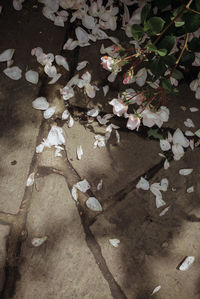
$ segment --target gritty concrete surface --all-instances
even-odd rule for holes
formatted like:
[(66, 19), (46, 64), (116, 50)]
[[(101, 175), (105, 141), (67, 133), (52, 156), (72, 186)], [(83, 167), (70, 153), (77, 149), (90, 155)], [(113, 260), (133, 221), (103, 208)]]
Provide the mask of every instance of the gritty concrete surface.
[[(22, 259), (22, 263), (20, 271), (21, 280), (17, 284), (15, 298), (60, 298), (112, 298), (107, 282), (103, 278), (99, 269), (95, 262), (94, 258), (87, 246), (83, 230), (75, 203), (71, 197), (64, 178), (57, 175), (51, 175), (44, 178), (45, 181), (41, 192), (34, 191), (32, 202), (28, 215), (27, 221), (28, 237), (24, 243), (21, 254)], [(35, 248), (30, 244), (33, 237), (42, 237), (48, 235), (48, 240), (40, 248)]]
[[(40, 72), (41, 80), (37, 86), (33, 86), (23, 78), (14, 82), (1, 73), (7, 64), (1, 63), (0, 120), (1, 128), (0, 151), (1, 156), (0, 177), (1, 196), (0, 201), (0, 238), (1, 244), (0, 273), (2, 298), (30, 299), (41, 298), (84, 298), (147, 299), (156, 286), (161, 285), (161, 290), (153, 297), (160, 299), (200, 299), (199, 278), (199, 222), (200, 216), (199, 197), (200, 191), (199, 178), (200, 174), (199, 149), (188, 150), (180, 161), (170, 163), (170, 167), (167, 171), (162, 168), (159, 142), (119, 129), (121, 141), (118, 145), (114, 131), (105, 148), (93, 148), (95, 134), (105, 133), (105, 128), (99, 126), (96, 122), (88, 123), (75, 115), (75, 125), (71, 128), (59, 118), (65, 108), (58, 89), (68, 81), (70, 73), (64, 74), (62, 79), (52, 87), (48, 85), (35, 58), (30, 55), (31, 49), (40, 45), (46, 52), (61, 53), (62, 46), (72, 29), (55, 27), (52, 23), (41, 15), (42, 6), (35, 1), (25, 1), (23, 10), (19, 12), (13, 10), (11, 2), (3, 0), (4, 10), (0, 19), (0, 52), (11, 47), (17, 49), (14, 56), (15, 64), (21, 67), (24, 75), (25, 70), (31, 68)], [(200, 107), (187, 85), (181, 87), (181, 93), (169, 102), (171, 112), (169, 121), (164, 127), (187, 129), (183, 123), (186, 118), (192, 118), (196, 126), (192, 131), (200, 128), (199, 112), (191, 113), (189, 107)], [(89, 60), (88, 68), (81, 71), (80, 75), (87, 70), (92, 72), (92, 82), (101, 87), (108, 83), (106, 79), (109, 73), (102, 69), (99, 63), (101, 42), (78, 50), (76, 58), (66, 51), (66, 56), (71, 64), (84, 60)], [(156, 209), (154, 196), (148, 191), (137, 190), (135, 186), (138, 179), (156, 165), (160, 166), (153, 173), (150, 182), (158, 182), (165, 176), (169, 181), (169, 189), (162, 196), (170, 210), (163, 216), (158, 216), (164, 208)], [(110, 90), (106, 98), (100, 90), (95, 99), (89, 99), (81, 92), (77, 92), (75, 97), (69, 103), (89, 108), (98, 107), (107, 112), (113, 111), (107, 101), (115, 97), (122, 87), (120, 76), (113, 84), (109, 84)], [(42, 154), (35, 154), (35, 147), (47, 136), (51, 126), (56, 124), (62, 127), (65, 134), (66, 144), (62, 157), (55, 157), (55, 148), (45, 148)], [(39, 95), (45, 95), (50, 103), (57, 108), (55, 117), (44, 121), (41, 112), (32, 109), (31, 103)], [(79, 193), (79, 200), (76, 204), (70, 193), (73, 184), (82, 179), (88, 179), (92, 189), (85, 193)], [(96, 196), (102, 205), (104, 211), (100, 214), (89, 211), (85, 203), (89, 196)], [(181, 272), (176, 268), (187, 255), (195, 255), (195, 262), (187, 272)], [(48, 240), (37, 249), (30, 243), (33, 238), (48, 236)], [(193, 173), (185, 178), (177, 173), (180, 168), (194, 168)], [(26, 188), (26, 180), (30, 172), (35, 172), (35, 181), (33, 186)], [(77, 160), (76, 149), (81, 145), (83, 149), (83, 156), (81, 160)], [(115, 248), (108, 241), (117, 237), (120, 241), (119, 247)], [(103, 178), (103, 189), (97, 192), (96, 186)], [(194, 184), (194, 193), (186, 194), (186, 189)], [(105, 46), (112, 44), (105, 40)], [(186, 106), (186, 111), (179, 107)]]

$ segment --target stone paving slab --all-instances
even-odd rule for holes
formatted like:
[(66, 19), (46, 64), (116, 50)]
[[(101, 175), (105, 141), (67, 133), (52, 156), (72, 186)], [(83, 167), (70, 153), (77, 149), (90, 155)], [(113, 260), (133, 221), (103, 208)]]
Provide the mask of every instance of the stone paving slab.
[[(149, 191), (137, 190), (132, 191), (127, 197), (108, 210), (102, 215), (98, 216), (97, 220), (91, 227), (92, 231), (101, 247), (102, 253), (112, 274), (128, 298), (134, 299), (143, 298), (149, 298), (152, 291), (156, 286), (161, 285), (161, 290), (155, 296), (155, 298), (163, 299), (192, 298), (198, 299), (200, 295), (199, 285), (200, 245), (197, 238), (200, 230), (200, 185), (197, 178), (200, 176), (200, 164), (198, 158), (199, 154), (197, 148), (194, 152), (188, 151), (180, 161), (172, 162), (169, 170), (160, 170), (150, 182), (160, 182), (161, 178), (166, 177), (169, 181), (169, 190), (163, 194), (163, 198), (166, 202), (166, 206), (159, 209), (156, 209), (154, 196)], [(184, 272), (178, 271), (177, 267), (185, 257), (190, 255), (195, 256), (196, 260), (194, 264), (188, 271)], [(187, 176), (182, 176), (177, 173), (182, 168), (194, 168), (193, 174)], [(112, 247), (108, 241), (113, 238), (119, 238), (120, 244), (118, 248)], [(169, 210), (163, 217), (159, 216), (160, 212), (167, 206), (171, 206)], [(194, 184), (194, 193), (186, 194), (186, 189)], [(177, 191), (172, 191), (172, 186)]]
[(0, 225), (0, 292), (1, 292), (4, 282), (5, 275), (4, 270), (4, 268), (6, 260), (6, 239), (9, 233), (10, 227), (7, 225)]
[[(85, 237), (76, 206), (69, 193), (65, 179), (58, 175), (51, 175), (44, 178), (45, 182), (43, 189), (39, 192), (35, 191), (33, 194), (32, 203), (28, 214), (27, 223), (28, 237), (23, 246), (21, 254), (23, 263), (20, 268), (20, 272), (21, 278), (18, 282), (14, 298), (39, 298), (43, 299), (50, 298), (112, 298), (107, 282), (103, 278), (99, 269), (95, 262), (94, 258), (87, 246), (85, 241)], [(45, 236), (48, 235), (48, 240), (40, 247), (36, 248), (31, 245), (32, 238)]]

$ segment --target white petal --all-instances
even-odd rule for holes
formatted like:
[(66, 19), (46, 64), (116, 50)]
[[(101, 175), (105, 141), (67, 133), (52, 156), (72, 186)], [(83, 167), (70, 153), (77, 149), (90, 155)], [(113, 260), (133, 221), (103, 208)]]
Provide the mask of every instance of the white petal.
[(89, 197), (87, 201), (86, 202), (86, 206), (93, 211), (100, 212), (102, 211), (102, 207), (98, 200), (94, 197)]
[(39, 110), (45, 110), (49, 108), (49, 104), (46, 99), (45, 97), (39, 97), (35, 99), (32, 103), (32, 107)]
[(195, 259), (195, 257), (193, 256), (188, 256), (188, 258), (187, 256), (179, 267), (180, 272), (181, 271), (185, 271), (188, 270), (190, 266), (194, 263)]
[(62, 74), (61, 73), (57, 73), (52, 79), (52, 80), (47, 83), (49, 84), (53, 84), (58, 81), (58, 80), (61, 76)]
[(106, 86), (103, 86), (103, 90), (104, 96), (106, 96), (109, 90), (109, 86), (108, 85), (104, 85)]
[(200, 129), (198, 129), (195, 133), (196, 136), (200, 138)]
[(60, 55), (56, 55), (55, 58), (55, 60), (57, 64), (63, 66), (68, 72), (69, 70), (69, 66), (67, 60), (66, 62), (66, 58)]
[(64, 27), (64, 18), (61, 16), (56, 16), (54, 20), (54, 25), (61, 27)]
[(190, 110), (191, 112), (195, 112), (199, 111), (199, 109), (195, 107), (191, 107)]
[(113, 72), (107, 77), (107, 80), (110, 82), (114, 82), (116, 78), (117, 74)]
[(55, 112), (56, 110), (56, 106), (51, 106), (53, 107), (49, 107), (48, 109), (44, 111), (43, 115), (45, 119), (49, 119)]
[(47, 138), (44, 142), (45, 146), (50, 147), (52, 146), (65, 144), (65, 139), (63, 133), (63, 129), (60, 127), (56, 126), (52, 126), (51, 130), (50, 130)]
[(97, 186), (97, 190), (100, 191), (102, 188), (103, 184), (103, 180), (101, 179)]
[(169, 183), (167, 178), (163, 178), (161, 181), (160, 186), (161, 184), (161, 189), (159, 190), (166, 192), (168, 187)]
[(115, 130), (116, 137), (117, 141), (117, 143), (120, 143), (120, 135), (118, 131), (119, 130)]
[(34, 178), (35, 174), (34, 172), (30, 174), (27, 180), (26, 186), (32, 186), (34, 182)]
[(73, 186), (72, 191), (71, 191), (73, 199), (76, 201), (78, 200), (78, 195), (76, 187)]
[(160, 284), (159, 286), (156, 287), (151, 294), (152, 295), (158, 292), (161, 288)]
[(14, 80), (19, 80), (22, 76), (22, 71), (19, 67), (15, 66), (12, 66), (14, 67), (4, 69), (3, 71), (5, 75)]
[(62, 114), (62, 120), (67, 120), (70, 115), (69, 111), (66, 109)]
[(42, 245), (48, 238), (47, 236), (43, 236), (45, 237), (37, 238), (33, 238), (31, 242), (34, 247), (38, 247)]
[(109, 241), (112, 246), (117, 248), (119, 246), (120, 240), (118, 239), (109, 239)]
[(80, 27), (78, 27), (75, 29), (75, 33), (77, 38), (79, 42), (85, 44), (83, 43), (88, 43), (89, 39), (88, 34), (85, 30)]
[(35, 84), (37, 84), (39, 79), (39, 75), (38, 72), (30, 70), (26, 72), (25, 75), (25, 79), (29, 82)]
[(14, 9), (18, 11), (22, 10), (22, 2), (24, 1), (17, 0), (13, 0), (13, 5)]
[(186, 132), (185, 130), (185, 135), (188, 136), (194, 136), (195, 134), (191, 131), (187, 130)]
[(44, 144), (42, 143), (40, 144), (36, 147), (36, 153), (41, 153), (42, 152), (44, 148)]
[(164, 151), (169, 151), (167, 150), (171, 149), (171, 147), (170, 143), (166, 140), (160, 140), (160, 148)]
[(95, 117), (99, 114), (99, 110), (97, 109), (92, 109), (88, 111), (87, 114), (88, 116)]
[(173, 144), (179, 144), (184, 147), (188, 147), (189, 145), (189, 141), (185, 137), (182, 132), (179, 128), (177, 128), (173, 135)]
[(136, 188), (145, 190), (149, 190), (149, 182), (144, 178), (142, 176), (136, 186)]
[(184, 125), (187, 127), (192, 128), (190, 127), (195, 127), (195, 126), (192, 120), (188, 118), (188, 120), (187, 118), (185, 122), (184, 120)]
[(194, 192), (194, 186), (190, 186), (192, 187), (187, 188), (186, 192), (187, 190), (187, 193), (191, 193)]
[(193, 169), (180, 169), (179, 172), (180, 175), (184, 175), (185, 176), (191, 174), (193, 171)]
[(86, 67), (86, 66), (88, 63), (88, 61), (81, 61), (83, 62), (79, 62), (76, 69), (77, 70), (79, 71)]
[(82, 22), (83, 26), (87, 28), (88, 29), (92, 29), (94, 28), (96, 24), (95, 23), (95, 19), (91, 16), (86, 15), (82, 18)]
[(86, 179), (83, 179), (85, 180), (80, 181), (74, 185), (78, 190), (84, 193), (88, 191), (87, 190), (91, 189), (90, 188), (90, 185)]
[(68, 123), (68, 127), (71, 128), (74, 124), (74, 120), (70, 114), (69, 122)]
[(0, 62), (5, 62), (11, 60), (13, 55), (15, 51), (15, 49), (8, 49), (4, 51), (0, 54)]
[(78, 160), (81, 160), (83, 153), (82, 147), (80, 145), (77, 149), (77, 156)]
[(190, 147), (193, 151), (194, 149), (194, 140), (191, 139), (190, 142)]
[(164, 169), (167, 170), (170, 166), (170, 165), (167, 159), (166, 159), (164, 163)]
[(166, 207), (159, 215), (160, 216), (164, 216), (168, 211), (170, 207), (171, 206)]

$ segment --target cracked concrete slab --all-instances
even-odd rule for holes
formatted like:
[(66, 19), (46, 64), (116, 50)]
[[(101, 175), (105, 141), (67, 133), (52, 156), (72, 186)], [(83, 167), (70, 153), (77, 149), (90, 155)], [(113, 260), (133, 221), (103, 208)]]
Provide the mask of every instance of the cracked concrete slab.
[[(199, 235), (200, 227), (200, 202), (199, 197), (200, 189), (200, 185), (197, 179), (200, 175), (200, 166), (198, 158), (199, 154), (197, 149), (194, 151), (188, 151), (180, 161), (172, 162), (169, 170), (160, 170), (150, 182), (160, 182), (161, 178), (166, 177), (169, 181), (169, 189), (163, 193), (163, 198), (166, 202), (166, 205), (158, 210), (155, 205), (155, 199), (153, 195), (150, 191), (138, 190), (136, 189), (128, 194), (122, 201), (113, 206), (101, 215), (98, 216), (96, 222), (90, 227), (93, 233), (100, 246), (109, 269), (120, 286), (128, 298), (148, 298), (155, 287), (161, 284), (161, 290), (154, 296), (160, 299), (195, 298), (199, 298), (200, 294), (199, 284), (200, 246), (196, 236)], [(189, 270), (184, 273), (177, 269), (178, 266), (186, 256), (195, 256), (195, 262)], [(187, 176), (182, 176), (177, 172), (182, 168), (194, 168), (193, 173)], [(116, 238), (120, 240), (119, 248), (115, 248), (110, 245), (109, 239)], [(164, 216), (159, 216), (162, 210), (170, 205), (170, 208)], [(194, 184), (194, 193), (187, 193), (186, 189)]]
[[(18, 281), (14, 298), (42, 298), (40, 299), (53, 298), (112, 298), (108, 284), (104, 279), (96, 263), (92, 254), (86, 244), (85, 237), (75, 203), (71, 197), (65, 179), (58, 175), (50, 175), (44, 178), (45, 182), (41, 192), (34, 191), (32, 201), (27, 219), (28, 238), (23, 245), (21, 255), (22, 259), (22, 263), (20, 267), (20, 280)], [(31, 242), (32, 238), (45, 236), (48, 235), (48, 240), (40, 247), (36, 248), (32, 246)]]
[(6, 239), (9, 233), (10, 227), (7, 225), (0, 225), (0, 293), (3, 287), (5, 276), (4, 269), (6, 261)]

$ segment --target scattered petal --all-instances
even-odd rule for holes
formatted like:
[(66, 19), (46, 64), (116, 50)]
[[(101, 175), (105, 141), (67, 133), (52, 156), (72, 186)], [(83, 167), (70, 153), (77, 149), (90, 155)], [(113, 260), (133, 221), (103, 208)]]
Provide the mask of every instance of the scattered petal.
[(33, 84), (37, 84), (39, 79), (39, 75), (38, 72), (30, 70), (26, 72), (25, 75), (25, 79), (29, 82)]
[(64, 67), (68, 72), (69, 70), (69, 66), (67, 60), (66, 62), (66, 58), (60, 55), (56, 55), (55, 58), (55, 60), (57, 64), (57, 65), (61, 66), (60, 65)]
[(170, 143), (166, 140), (161, 139), (160, 142), (160, 147), (163, 151), (167, 151), (171, 149), (171, 147)]
[(144, 178), (142, 176), (136, 186), (136, 188), (144, 190), (149, 190), (149, 182)]
[(119, 246), (120, 240), (118, 239), (109, 239), (109, 241), (112, 246), (117, 248)]
[(68, 127), (71, 128), (74, 124), (74, 120), (70, 114), (69, 122), (68, 123)]
[(0, 62), (4, 62), (9, 61), (11, 60), (13, 55), (15, 51), (15, 49), (8, 49), (4, 51), (0, 54)]
[(77, 156), (78, 160), (81, 160), (83, 153), (82, 147), (80, 145), (77, 149)]
[(103, 184), (103, 180), (101, 179), (97, 186), (97, 190), (100, 191), (102, 188)]
[(191, 174), (193, 171), (193, 169), (180, 169), (179, 172), (180, 175), (184, 175), (185, 176)]
[(194, 186), (190, 186), (192, 187), (187, 188), (187, 193), (191, 193), (194, 192)]
[(49, 84), (53, 84), (58, 81), (58, 80), (61, 76), (62, 74), (61, 73), (57, 73), (48, 83)]
[(45, 237), (37, 238), (33, 238), (31, 242), (34, 247), (38, 247), (42, 245), (48, 238), (47, 236), (43, 236)]
[(90, 185), (86, 179), (85, 179), (81, 181), (80, 181), (73, 186), (75, 187), (80, 191), (84, 193), (88, 190), (90, 189)]
[(81, 61), (83, 62), (79, 62), (77, 66), (76, 70), (79, 71), (86, 67), (86, 66), (88, 63), (88, 61)]
[(195, 112), (199, 111), (199, 109), (195, 107), (190, 107), (192, 108), (189, 108), (191, 112)]
[(50, 107), (44, 111), (43, 115), (45, 119), (47, 119), (51, 118), (52, 115), (53, 117), (53, 113), (54, 114), (56, 110), (56, 106), (51, 106), (53, 107)]
[(104, 85), (106, 86), (103, 86), (103, 90), (104, 96), (106, 96), (109, 90), (109, 86), (108, 85)]
[(200, 129), (198, 129), (195, 133), (196, 136), (200, 138)]
[(120, 143), (120, 135), (118, 131), (119, 130), (115, 130), (116, 137), (117, 141), (117, 143)]
[(195, 127), (195, 126), (192, 120), (188, 118), (188, 120), (187, 118), (185, 122), (184, 120), (184, 125), (187, 127), (192, 128), (190, 127)]
[(102, 211), (102, 207), (98, 200), (94, 197), (89, 197), (87, 201), (86, 202), (86, 206), (93, 211), (100, 212)]
[(35, 99), (32, 103), (32, 107), (39, 110), (45, 110), (49, 108), (49, 104), (46, 99), (45, 97), (39, 97)]
[(76, 201), (78, 200), (78, 195), (76, 187), (73, 186), (72, 191), (71, 191), (73, 199)]
[(99, 110), (97, 109), (92, 109), (88, 111), (87, 114), (88, 116), (95, 117), (99, 114)]
[(186, 257), (179, 267), (180, 272), (181, 271), (185, 271), (188, 270), (193, 263), (194, 263), (195, 259), (195, 257), (193, 256), (190, 256)]
[(170, 207), (171, 206), (167, 207), (158, 215), (161, 217), (165, 215), (168, 211)]
[(27, 186), (32, 186), (34, 182), (34, 178), (35, 174), (34, 172), (30, 174), (27, 180), (26, 186), (29, 187)]
[(4, 74), (10, 78), (10, 79), (15, 80), (19, 80), (22, 76), (22, 71), (19, 67), (15, 66), (11, 67), (10, 67), (3, 70)]
[(161, 288), (160, 284), (159, 286), (156, 287), (151, 294), (152, 295), (158, 292)]
[(188, 136), (194, 136), (195, 134), (191, 131), (187, 130), (186, 132), (185, 130), (185, 135)]
[(67, 109), (63, 111), (65, 112), (62, 113), (62, 120), (67, 120), (70, 115), (69, 111)]
[(170, 165), (167, 159), (166, 159), (164, 163), (164, 169), (167, 170), (170, 166)]
[(57, 145), (60, 145), (65, 144), (65, 139), (63, 133), (63, 129), (60, 127), (56, 126), (52, 126), (51, 130), (49, 132), (47, 139), (45, 139), (43, 143), (45, 145), (43, 146), (49, 147)]

